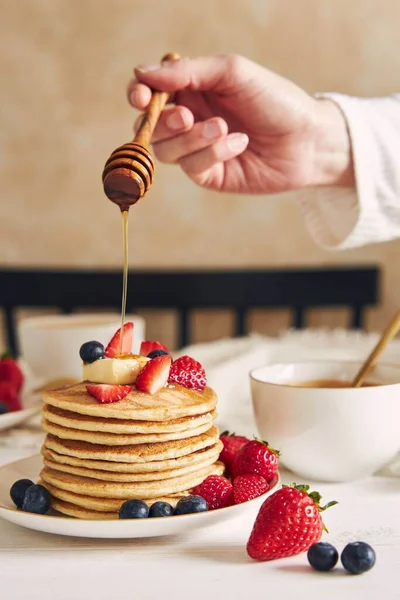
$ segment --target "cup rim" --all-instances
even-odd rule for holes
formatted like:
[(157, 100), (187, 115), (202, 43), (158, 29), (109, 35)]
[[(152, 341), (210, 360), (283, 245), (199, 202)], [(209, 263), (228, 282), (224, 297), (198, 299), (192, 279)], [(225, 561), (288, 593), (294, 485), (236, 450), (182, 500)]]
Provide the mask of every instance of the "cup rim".
[[(399, 377), (399, 382), (393, 383), (383, 384), (379, 386), (361, 387), (356, 388), (352, 387), (335, 388), (321, 387), (316, 388), (310, 387), (297, 387), (284, 382), (280, 383), (271, 381), (262, 380), (254, 376), (255, 371), (269, 367), (274, 367), (282, 365), (327, 364), (362, 365), (364, 361), (363, 360), (345, 359), (313, 359), (309, 360), (297, 360), (272, 362), (252, 368), (249, 372), (249, 379), (255, 382), (283, 388), (312, 391), (319, 390), (342, 390), (347, 392), (350, 390), (354, 393), (364, 392), (373, 390), (377, 387), (384, 388), (392, 388), (400, 386), (400, 374)], [(400, 370), (400, 364), (387, 362), (379, 362), (374, 366)]]
[[(99, 313), (89, 313), (49, 314), (35, 315), (24, 317), (19, 320), (18, 327), (21, 329), (33, 329), (38, 326), (48, 325), (48, 329), (55, 329), (62, 324), (64, 325), (70, 323), (71, 325), (78, 324), (86, 325), (88, 327), (110, 325), (115, 323), (117, 326), (121, 319), (120, 313), (116, 312), (103, 312)], [(125, 322), (132, 320), (138, 321), (142, 319), (139, 315), (131, 314), (127, 314)]]

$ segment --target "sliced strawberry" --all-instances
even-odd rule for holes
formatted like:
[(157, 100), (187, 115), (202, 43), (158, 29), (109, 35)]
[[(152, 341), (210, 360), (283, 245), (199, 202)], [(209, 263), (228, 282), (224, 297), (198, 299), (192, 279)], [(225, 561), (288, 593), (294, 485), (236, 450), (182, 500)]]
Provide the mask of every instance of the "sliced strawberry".
[(0, 381), (10, 381), (13, 385), (17, 393), (20, 392), (23, 385), (24, 380), (24, 376), (22, 371), (15, 359), (5, 354), (0, 360)]
[(146, 364), (139, 374), (136, 381), (136, 388), (140, 391), (150, 394), (154, 394), (167, 384), (172, 360), (171, 355), (163, 355), (153, 359)]
[(155, 350), (162, 350), (168, 353), (168, 349), (164, 345), (157, 341), (143, 341), (141, 344), (139, 354), (146, 357), (152, 352)]
[(13, 412), (21, 409), (22, 407), (19, 397), (14, 385), (12, 381), (0, 381), (0, 401), (7, 407), (10, 412)]
[(112, 403), (117, 402), (123, 399), (132, 391), (133, 387), (129, 385), (96, 384), (87, 384), (86, 387), (87, 392), (93, 397), (100, 403)]
[(206, 374), (204, 369), (200, 363), (192, 358), (185, 355), (175, 360), (172, 365), (169, 377), (169, 381), (172, 383), (176, 383), (185, 387), (201, 391), (206, 387)]
[(122, 345), (120, 350), (121, 332), (121, 328), (116, 332), (108, 344), (105, 350), (104, 356), (107, 358), (114, 358), (121, 354), (130, 354), (132, 350), (133, 336), (133, 330), (134, 326), (133, 322), (128, 322), (124, 324), (122, 335)]

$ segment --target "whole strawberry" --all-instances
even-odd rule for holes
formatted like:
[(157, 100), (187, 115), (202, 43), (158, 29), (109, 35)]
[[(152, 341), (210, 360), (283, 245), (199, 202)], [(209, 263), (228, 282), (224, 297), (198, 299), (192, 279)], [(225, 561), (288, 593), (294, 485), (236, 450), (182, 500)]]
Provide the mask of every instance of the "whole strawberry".
[(320, 540), (324, 527), (320, 512), (337, 503), (332, 501), (322, 508), (320, 505), (321, 495), (317, 492), (308, 493), (309, 486), (292, 484), (288, 486), (284, 486), (265, 500), (260, 509), (256, 519), (246, 547), (248, 553), (252, 558), (263, 561), (292, 556), (306, 551), (314, 544)]
[(6, 406), (9, 412), (14, 412), (22, 409), (22, 405), (17, 392), (14, 385), (12, 381), (0, 381), (0, 402)]
[(22, 388), (24, 381), (24, 376), (20, 367), (17, 361), (6, 353), (0, 359), (0, 381), (6, 381), (11, 382), (15, 389), (18, 395)]
[(177, 359), (172, 363), (168, 381), (171, 383), (176, 383), (184, 387), (196, 390), (201, 391), (206, 387), (206, 374), (204, 369), (200, 363), (194, 359), (186, 355)]
[(202, 496), (207, 502), (209, 510), (221, 508), (232, 505), (233, 503), (233, 487), (230, 481), (223, 476), (215, 475), (210, 475), (200, 484), (192, 490), (192, 494)]
[(250, 441), (247, 437), (230, 434), (227, 430), (220, 435), (220, 439), (223, 444), (223, 448), (219, 457), (219, 460), (224, 463), (226, 472), (229, 476), (232, 471), (232, 466), (237, 454), (242, 447)]
[(233, 494), (234, 504), (246, 502), (262, 495), (268, 490), (269, 486), (266, 480), (262, 476), (254, 474), (239, 475), (234, 481), (233, 486)]
[(269, 483), (275, 475), (279, 465), (279, 452), (269, 446), (267, 442), (261, 441), (256, 439), (249, 442), (240, 449), (233, 463), (232, 470), (232, 477), (234, 480), (237, 476), (245, 474), (257, 474), (262, 476)]

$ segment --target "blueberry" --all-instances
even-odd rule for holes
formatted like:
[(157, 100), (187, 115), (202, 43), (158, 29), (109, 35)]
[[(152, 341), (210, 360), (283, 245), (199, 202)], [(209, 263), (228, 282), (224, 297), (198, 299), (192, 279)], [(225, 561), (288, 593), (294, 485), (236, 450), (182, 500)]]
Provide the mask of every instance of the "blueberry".
[(319, 571), (327, 571), (333, 568), (337, 564), (338, 560), (338, 552), (334, 546), (328, 543), (323, 542), (319, 542), (311, 546), (308, 551), (307, 556), (309, 562), (311, 566), (315, 569)]
[(10, 490), (10, 496), (14, 503), (18, 508), (22, 508), (22, 506), (25, 494), (28, 488), (34, 485), (34, 482), (28, 479), (20, 479), (15, 482), (12, 486)]
[(147, 357), (151, 359), (164, 355), (168, 355), (169, 353), (161, 349), (157, 349), (150, 352), (147, 356)]
[(149, 509), (148, 505), (144, 502), (140, 500), (136, 499), (132, 499), (124, 502), (120, 508), (119, 517), (121, 519), (126, 519), (147, 518), (149, 515)]
[(174, 515), (188, 514), (192, 513), (203, 512), (208, 510), (208, 505), (206, 500), (200, 496), (196, 495), (192, 495), (180, 499), (177, 504), (174, 511)]
[(38, 484), (36, 485), (31, 485), (26, 491), (24, 497), (22, 506), (22, 510), (26, 512), (40, 514), (45, 514), (49, 510), (51, 502), (51, 497), (49, 491), (43, 486)]
[(349, 543), (343, 550), (340, 557), (344, 568), (352, 574), (360, 574), (369, 570), (374, 566), (376, 559), (375, 552), (371, 546), (363, 542), (355, 542), (353, 543)]
[(84, 342), (81, 347), (79, 353), (81, 358), (84, 363), (91, 363), (95, 361), (104, 357), (104, 346), (100, 342), (94, 341)]
[(8, 407), (2, 402), (0, 400), (0, 415), (8, 413), (9, 411)]
[(164, 517), (171, 516), (173, 513), (173, 508), (169, 503), (161, 501), (158, 501), (151, 505), (149, 512), (149, 517)]

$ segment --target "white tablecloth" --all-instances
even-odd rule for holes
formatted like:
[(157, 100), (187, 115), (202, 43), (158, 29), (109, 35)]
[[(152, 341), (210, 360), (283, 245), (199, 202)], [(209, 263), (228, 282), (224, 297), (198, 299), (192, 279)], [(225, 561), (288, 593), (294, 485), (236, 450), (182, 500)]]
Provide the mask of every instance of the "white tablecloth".
[[(377, 600), (381, 598), (392, 600), (400, 598), (398, 575), (400, 568), (400, 478), (373, 477), (355, 484), (322, 484), (317, 487), (326, 499), (335, 499), (340, 502), (323, 516), (331, 533), (323, 538), (335, 544), (339, 551), (350, 541), (362, 540), (373, 545), (377, 555), (376, 566), (369, 572), (359, 576), (349, 576), (339, 566), (331, 573), (323, 574), (312, 571), (308, 566), (305, 555), (264, 563), (255, 562), (246, 555), (245, 546), (255, 514), (230, 522), (175, 538), (154, 538), (146, 540), (96, 540), (61, 537), (28, 530), (0, 520), (0, 548), (1, 598), (5, 600), (108, 600), (118, 597), (136, 600), (157, 600), (164, 598), (179, 600), (202, 600), (241, 599), (262, 600), (273, 597), (291, 600), (306, 597), (311, 600)], [(0, 460), (4, 462), (26, 456), (28, 452), (0, 450)], [(293, 477), (283, 472), (283, 480), (287, 482)]]
[[(273, 596), (287, 600), (302, 597), (327, 600), (348, 599), (376, 600), (381, 597), (387, 600), (400, 599), (398, 576), (400, 569), (400, 478), (394, 476), (397, 470), (390, 470), (391, 477), (375, 476), (359, 482), (344, 484), (317, 484), (325, 502), (334, 498), (340, 502), (323, 516), (330, 533), (324, 536), (341, 550), (347, 542), (359, 540), (370, 543), (377, 552), (377, 563), (371, 571), (361, 576), (348, 576), (339, 566), (329, 574), (316, 573), (308, 567), (305, 555), (264, 563), (253, 561), (246, 555), (245, 545), (256, 515), (245, 515), (237, 520), (175, 538), (156, 538), (145, 540), (95, 540), (62, 537), (31, 531), (0, 520), (0, 598), (6, 600), (108, 600), (118, 597), (137, 600), (158, 600), (163, 597), (178, 600), (224, 600), (248, 598), (252, 600), (264, 600)], [(294, 333), (279, 341), (251, 338), (196, 347), (191, 353), (204, 362), (210, 380), (221, 396), (223, 406), (222, 417), (229, 420), (226, 403), (229, 397), (233, 423), (228, 424), (233, 429), (244, 418), (247, 427), (252, 429), (248, 385), (243, 380), (249, 369), (272, 357), (285, 356), (298, 352), (298, 340)], [(38, 450), (43, 435), (34, 422), (0, 435), (0, 465), (31, 455)], [(346, 333), (347, 355), (365, 354), (375, 338), (357, 340), (349, 346)], [(337, 332), (337, 345), (330, 343), (330, 353), (343, 354), (343, 334)], [(317, 338), (321, 340), (320, 355), (324, 343), (318, 332), (310, 342), (309, 355), (315, 354)], [(393, 345), (389, 351), (391, 361), (400, 358), (399, 346)], [(283, 482), (293, 481), (293, 475), (283, 472)], [(227, 375), (234, 377), (234, 381), (224, 385)], [(308, 342), (303, 335), (303, 355)], [(230, 386), (238, 384), (233, 395)], [(232, 406), (232, 397), (239, 401)]]

